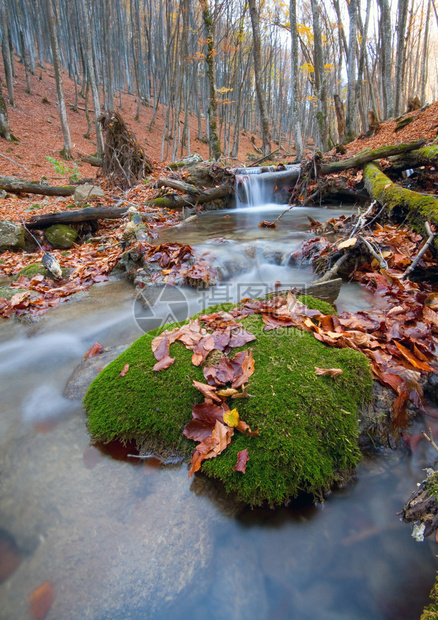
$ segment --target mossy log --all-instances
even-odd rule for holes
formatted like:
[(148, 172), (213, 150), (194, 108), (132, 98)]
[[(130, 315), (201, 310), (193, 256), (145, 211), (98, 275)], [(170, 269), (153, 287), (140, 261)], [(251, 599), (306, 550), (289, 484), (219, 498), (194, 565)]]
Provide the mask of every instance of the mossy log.
[[(364, 184), (371, 197), (386, 207), (389, 213), (396, 218), (405, 217), (414, 230), (421, 234), (425, 234), (425, 224), (427, 221), (434, 225), (438, 226), (438, 200), (431, 195), (422, 194), (402, 187), (392, 182), (389, 177), (384, 174), (376, 162), (368, 163), (364, 166)], [(436, 240), (433, 247), (437, 248)]]
[(50, 186), (42, 182), (28, 180), (15, 177), (0, 175), (0, 189), (13, 193), (30, 193), (43, 195), (60, 196), (68, 196), (74, 194), (75, 191), (75, 187), (69, 186), (62, 187)]
[(415, 168), (421, 166), (434, 166), (438, 165), (438, 145), (433, 145), (421, 148), (402, 155), (393, 156), (388, 158), (391, 164), (390, 170), (394, 172), (411, 168)]
[(202, 194), (202, 190), (192, 184), (177, 180), (173, 179), (163, 178), (158, 178), (155, 185), (159, 188), (163, 187), (167, 187), (188, 193), (197, 196)]
[[(347, 348), (341, 349), (328, 347), (316, 340), (312, 334), (293, 329), (264, 331), (261, 316), (253, 315), (241, 320), (244, 327), (258, 336), (251, 344), (255, 364), (255, 372), (250, 379), (247, 388), (250, 398), (229, 401), (229, 406), (238, 408), (240, 416), (258, 435), (251, 437), (236, 432), (231, 443), (221, 455), (202, 464), (202, 472), (223, 482), (226, 490), (251, 505), (280, 505), (302, 491), (321, 497), (322, 492), (350, 474), (361, 458), (357, 444), (358, 430), (358, 413), (363, 403), (371, 398), (372, 381), (368, 360), (360, 353)], [(190, 421), (192, 405), (202, 401), (202, 395), (192, 386), (192, 379), (204, 382), (203, 367), (192, 366), (191, 353), (179, 341), (171, 345), (171, 355), (176, 358), (175, 364), (166, 370), (154, 372), (155, 359), (151, 349), (151, 341), (164, 327), (144, 335), (104, 369), (91, 385), (84, 400), (88, 415), (88, 429), (94, 441), (133, 440), (143, 450), (161, 454), (178, 453), (190, 458), (196, 444), (182, 435), (184, 425)], [(249, 459), (245, 475), (233, 470), (238, 451), (248, 449)], [(315, 367), (343, 369), (343, 373), (334, 379), (316, 375)], [(127, 363), (130, 369), (124, 378), (118, 375)], [(222, 305), (205, 312), (231, 309)], [(324, 302), (313, 300), (313, 307), (320, 307)], [(307, 306), (312, 306), (312, 298), (306, 297)], [(169, 330), (180, 324), (164, 326)]]
[(318, 171), (322, 175), (326, 175), (340, 172), (352, 168), (362, 166), (367, 163), (375, 160), (405, 153), (421, 148), (425, 144), (425, 140), (423, 139), (411, 143), (385, 146), (374, 149), (366, 149), (358, 153), (354, 156), (350, 158), (336, 162), (330, 163), (321, 163)]
[(196, 195), (190, 194), (179, 195), (175, 194), (170, 194), (146, 201), (145, 204), (151, 206), (157, 206), (161, 208), (180, 209), (184, 207), (211, 202), (234, 194), (234, 188), (228, 181), (222, 185), (205, 190)]

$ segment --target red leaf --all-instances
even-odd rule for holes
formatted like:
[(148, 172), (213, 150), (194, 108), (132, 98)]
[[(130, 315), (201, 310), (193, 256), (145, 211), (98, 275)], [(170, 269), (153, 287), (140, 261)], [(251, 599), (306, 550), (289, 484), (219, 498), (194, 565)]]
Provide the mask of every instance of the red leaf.
[(95, 342), (92, 346), (86, 353), (84, 356), (84, 359), (88, 359), (104, 352), (104, 348), (99, 342)]
[(198, 442), (201, 442), (211, 435), (213, 429), (216, 423), (216, 419), (214, 422), (206, 421), (198, 419), (192, 419), (189, 423), (185, 425), (183, 432), (184, 435), (188, 438)]
[(198, 419), (207, 422), (211, 423), (214, 425), (217, 420), (223, 423), (223, 414), (225, 411), (229, 411), (229, 407), (224, 403), (220, 406), (214, 404), (210, 401), (205, 401), (205, 402), (197, 404), (192, 407), (192, 415), (194, 419)]
[(119, 377), (123, 377), (126, 376), (126, 375), (129, 370), (129, 363), (126, 363), (119, 375)]
[(246, 470), (246, 465), (249, 459), (248, 451), (249, 450), (245, 449), (243, 450), (238, 452), (237, 457), (237, 462), (235, 466), (233, 468), (234, 471), (240, 472), (244, 475)]

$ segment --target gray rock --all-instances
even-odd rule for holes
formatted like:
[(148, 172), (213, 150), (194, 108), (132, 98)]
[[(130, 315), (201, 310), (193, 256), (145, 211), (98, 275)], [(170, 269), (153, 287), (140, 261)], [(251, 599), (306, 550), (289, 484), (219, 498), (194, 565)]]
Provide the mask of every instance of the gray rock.
[(95, 198), (102, 197), (104, 196), (104, 192), (99, 186), (95, 186), (91, 184), (84, 184), (77, 187), (74, 194), (74, 201), (77, 203), (84, 203)]
[(26, 241), (24, 228), (18, 224), (8, 220), (0, 221), (0, 250), (11, 250), (24, 249)]
[(102, 353), (88, 359), (84, 359), (75, 369), (67, 383), (63, 393), (64, 397), (70, 400), (82, 400), (90, 384), (105, 367), (119, 355), (125, 351), (131, 345), (120, 345), (120, 346), (108, 348)]
[(62, 224), (57, 224), (48, 228), (45, 232), (45, 236), (47, 240), (53, 248), (63, 249), (67, 249), (71, 248), (76, 240), (78, 234), (77, 230), (69, 226)]

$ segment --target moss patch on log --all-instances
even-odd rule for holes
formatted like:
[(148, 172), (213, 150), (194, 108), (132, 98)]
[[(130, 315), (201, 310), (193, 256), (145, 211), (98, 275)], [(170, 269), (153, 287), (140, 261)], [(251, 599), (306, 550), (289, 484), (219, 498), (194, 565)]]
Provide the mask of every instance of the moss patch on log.
[[(235, 493), (238, 498), (252, 505), (270, 504), (279, 505), (302, 491), (318, 496), (352, 471), (361, 458), (357, 443), (358, 430), (357, 417), (361, 404), (371, 398), (372, 380), (368, 361), (362, 354), (350, 349), (335, 349), (318, 342), (311, 334), (290, 328), (265, 332), (260, 315), (254, 315), (242, 320), (244, 327), (256, 335), (257, 340), (251, 343), (255, 364), (255, 371), (248, 384), (249, 398), (229, 401), (231, 408), (237, 407), (241, 417), (253, 430), (258, 429), (260, 434), (251, 438), (236, 432), (231, 443), (221, 455), (203, 463), (202, 470), (206, 475), (221, 480), (227, 492)], [(126, 441), (134, 440), (142, 448), (161, 444), (189, 458), (197, 444), (182, 435), (184, 425), (190, 421), (192, 406), (204, 399), (192, 385), (192, 379), (204, 382), (202, 369), (191, 365), (191, 353), (179, 341), (171, 345), (171, 355), (176, 358), (175, 365), (159, 373), (152, 370), (155, 361), (151, 348), (151, 341), (162, 329), (145, 334), (100, 373), (90, 386), (84, 400), (88, 415), (88, 429), (93, 440), (106, 442), (115, 439)], [(239, 450), (248, 449), (249, 457), (245, 475), (233, 470)], [(316, 375), (315, 366), (326, 368), (342, 368), (343, 374), (335, 378)], [(125, 377), (118, 376), (127, 362), (130, 368)], [(166, 326), (169, 330), (180, 324)], [(209, 308), (208, 313), (219, 308)]]
[[(405, 216), (412, 228), (421, 234), (425, 234), (425, 222), (428, 221), (433, 224), (438, 225), (438, 200), (430, 195), (424, 195), (402, 187), (394, 183), (383, 173), (375, 162), (364, 165), (364, 180), (365, 186), (371, 197), (379, 202), (386, 207), (391, 214), (400, 216), (401, 215)], [(434, 243), (435, 250), (437, 248), (437, 239)]]

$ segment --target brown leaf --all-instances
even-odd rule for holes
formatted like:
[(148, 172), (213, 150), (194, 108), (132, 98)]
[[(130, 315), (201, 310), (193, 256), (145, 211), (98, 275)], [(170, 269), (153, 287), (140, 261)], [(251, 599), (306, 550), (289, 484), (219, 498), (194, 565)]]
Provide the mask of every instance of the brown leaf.
[(30, 606), (32, 617), (36, 620), (43, 620), (49, 611), (54, 601), (54, 587), (52, 581), (46, 581), (33, 591), (30, 597)]
[(193, 380), (193, 384), (195, 388), (201, 392), (205, 397), (216, 401), (217, 402), (222, 402), (222, 400), (216, 393), (216, 388), (212, 386)]
[(224, 385), (227, 383), (232, 382), (235, 378), (235, 368), (231, 360), (224, 355), (220, 360), (217, 365), (213, 366), (205, 367), (203, 372), (206, 379), (208, 381), (219, 386)]
[(217, 420), (214, 428), (210, 436), (203, 440), (196, 448), (193, 454), (191, 462), (191, 467), (189, 471), (189, 477), (199, 470), (203, 461), (207, 459), (214, 458), (222, 452), (229, 444), (234, 433), (234, 429), (224, 425)]
[(175, 362), (175, 358), (173, 358), (168, 355), (164, 357), (155, 364), (153, 368), (154, 371), (160, 371), (169, 368)]
[(343, 374), (343, 370), (335, 368), (325, 369), (317, 367), (315, 367), (316, 374), (319, 375), (328, 375), (333, 378), (338, 376), (341, 374)]
[(240, 472), (244, 475), (246, 470), (246, 465), (249, 459), (248, 451), (249, 450), (245, 449), (243, 450), (238, 452), (237, 457), (237, 462), (235, 466), (233, 468), (234, 471)]
[(196, 419), (192, 419), (189, 423), (185, 425), (183, 433), (186, 437), (195, 441), (201, 442), (205, 439), (210, 436), (215, 425), (217, 420), (213, 422)]
[(126, 375), (129, 370), (129, 363), (126, 363), (119, 375), (119, 377), (123, 377), (126, 376)]
[(239, 421), (235, 428), (240, 432), (248, 436), (252, 436), (259, 435), (259, 430), (253, 431), (252, 432), (248, 424), (243, 421), (239, 419)]
[(243, 384), (248, 382), (249, 378), (254, 372), (254, 361), (252, 353), (252, 349), (250, 349), (249, 352), (245, 351), (237, 353), (232, 361), (234, 367), (236, 363), (238, 366), (235, 374), (237, 378), (232, 382), (232, 387), (236, 389)]
[(199, 366), (203, 362), (204, 362), (209, 353), (214, 349), (214, 337), (210, 334), (202, 337), (197, 344), (193, 348), (192, 362), (195, 366)]
[(86, 353), (84, 356), (84, 359), (88, 359), (104, 352), (104, 348), (99, 342), (95, 342), (92, 346)]
[(214, 425), (216, 421), (223, 422), (223, 415), (225, 411), (229, 411), (229, 407), (224, 403), (220, 406), (215, 404), (207, 400), (203, 403), (195, 404), (192, 408), (192, 415), (194, 419), (197, 419), (212, 423)]

